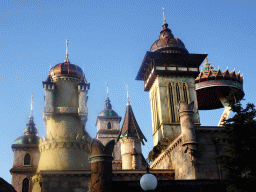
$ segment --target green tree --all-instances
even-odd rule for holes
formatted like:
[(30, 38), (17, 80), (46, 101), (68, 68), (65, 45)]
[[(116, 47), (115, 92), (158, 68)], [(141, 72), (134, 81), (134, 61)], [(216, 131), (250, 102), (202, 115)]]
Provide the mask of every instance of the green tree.
[(254, 104), (249, 103), (244, 109), (240, 103), (236, 103), (231, 95), (228, 99), (228, 101), (234, 114), (233, 118), (230, 118), (225, 122), (223, 130), (221, 132), (221, 137), (217, 140), (221, 140), (227, 143), (227, 146), (223, 149), (226, 153), (215, 157), (216, 162), (221, 168), (225, 172), (225, 176), (221, 179), (226, 187), (228, 192), (248, 192), (255, 191), (256, 177), (256, 112)]

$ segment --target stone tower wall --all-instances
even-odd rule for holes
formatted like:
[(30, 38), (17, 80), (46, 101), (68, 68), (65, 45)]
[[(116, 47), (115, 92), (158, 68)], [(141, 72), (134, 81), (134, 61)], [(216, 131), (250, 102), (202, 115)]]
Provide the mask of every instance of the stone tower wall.
[(224, 153), (223, 150), (225, 143), (220, 143), (216, 144), (213, 139), (220, 136), (219, 133), (220, 127), (196, 127), (197, 143), (198, 143), (194, 161), (192, 161), (188, 153), (184, 153), (184, 148), (182, 145), (183, 141), (181, 135), (176, 138), (173, 142), (169, 144), (168, 148), (155, 159), (152, 163), (150, 167), (154, 169), (174, 169), (175, 173), (175, 180), (190, 179), (220, 179), (222, 173), (221, 172), (213, 159), (217, 154)]
[(121, 148), (122, 162), (122, 169), (133, 169), (133, 148), (135, 143), (135, 149), (137, 153), (136, 157), (136, 163), (138, 167), (137, 169), (140, 169), (142, 165), (142, 159), (141, 144), (140, 140), (137, 138), (132, 137), (126, 138), (126, 137), (119, 140), (121, 144)]
[[(152, 121), (153, 131), (154, 145), (157, 145), (158, 141), (162, 140), (165, 137), (170, 137), (171, 139), (175, 139), (181, 133), (179, 121), (178, 112), (176, 105), (178, 104), (176, 91), (174, 88), (172, 94), (174, 95), (172, 103), (174, 104), (173, 109), (171, 109), (170, 93), (169, 89), (171, 84), (175, 84), (177, 83), (181, 85), (182, 83), (186, 83), (187, 87), (188, 94), (187, 96), (188, 102), (195, 101), (194, 112), (194, 121), (195, 125), (200, 124), (197, 100), (195, 88), (194, 77), (172, 76), (157, 76), (150, 90), (150, 99), (151, 105)], [(180, 90), (180, 96), (181, 94), (180, 100), (184, 100), (183, 95), (183, 90)], [(175, 117), (171, 116), (175, 113)]]
[[(14, 154), (13, 162), (13, 166), (11, 170), (10, 171), (12, 175), (12, 179), (11, 183), (17, 192), (21, 192), (22, 190), (22, 184), (24, 179), (27, 178), (29, 179), (29, 191), (31, 191), (33, 187), (32, 184), (31, 178), (36, 171), (38, 164), (40, 156), (40, 154), (37, 145), (33, 144), (13, 144), (12, 147)], [(30, 160), (30, 165), (24, 165), (24, 158), (27, 153), (30, 154), (31, 159)]]
[[(54, 88), (50, 90), (45, 89), (46, 92), (50, 91), (54, 94), (47, 94), (54, 97), (51, 99), (46, 98), (45, 101), (53, 100), (52, 104), (53, 109), (53, 113), (48, 113), (44, 112), (44, 118), (46, 126), (47, 137), (43, 137), (40, 141), (39, 147), (41, 155), (39, 162), (38, 171), (43, 170), (70, 170), (89, 169), (88, 157), (90, 152), (88, 146), (91, 139), (89, 135), (85, 130), (85, 123), (87, 119), (87, 114), (81, 114), (86, 116), (81, 117), (78, 112), (80, 106), (86, 107), (85, 104), (87, 99), (84, 95), (82, 102), (79, 94), (79, 90), (78, 79), (65, 77), (62, 77), (54, 79)], [(84, 103), (81, 105), (80, 102)]]

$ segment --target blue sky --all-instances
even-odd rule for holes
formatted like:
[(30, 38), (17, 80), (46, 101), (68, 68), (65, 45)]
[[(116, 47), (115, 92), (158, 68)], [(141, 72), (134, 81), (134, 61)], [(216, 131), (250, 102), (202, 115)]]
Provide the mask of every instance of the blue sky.
[[(120, 116), (124, 117), (126, 105), (126, 84), (128, 84), (131, 104), (139, 125), (148, 141), (142, 149), (145, 158), (153, 146), (152, 135), (151, 112), (148, 92), (143, 92), (143, 82), (134, 80), (138, 71), (146, 52), (158, 37), (163, 24), (162, 7), (165, 7), (166, 20), (175, 37), (180, 38), (190, 53), (207, 53), (209, 62), (217, 69), (218, 65), (223, 72), (227, 67), (231, 70), (241, 71), (244, 76), (244, 86), (245, 98), (244, 105), (249, 102), (256, 103), (255, 71), (256, 49), (256, 3), (251, 0), (216, 0), (202, 1), (198, 0), (162, 1), (149, 0), (145, 1), (140, 0), (126, 1), (103, 0), (79, 1), (20, 1), (0, 1), (0, 32), (1, 36), (0, 49), (0, 67), (1, 71), (0, 82), (0, 130), (1, 140), (0, 145), (1, 157), (0, 176), (11, 183), (11, 175), (9, 171), (12, 167), (13, 154), (11, 146), (16, 138), (22, 135), (30, 113), (30, 106), (31, 94), (34, 93), (34, 116), (35, 122), (41, 136), (45, 135), (46, 131), (42, 117), (44, 91), (42, 85), (42, 81), (46, 80), (50, 67), (65, 61), (66, 39), (69, 39), (69, 60), (84, 69), (87, 80), (91, 85), (89, 92), (88, 106), (89, 114), (86, 129), (93, 138), (96, 134), (95, 124), (97, 115), (103, 108), (106, 95), (106, 81), (109, 86), (109, 95), (113, 108)], [(217, 125), (223, 109), (208, 111), (200, 111), (200, 117), (202, 125)]]

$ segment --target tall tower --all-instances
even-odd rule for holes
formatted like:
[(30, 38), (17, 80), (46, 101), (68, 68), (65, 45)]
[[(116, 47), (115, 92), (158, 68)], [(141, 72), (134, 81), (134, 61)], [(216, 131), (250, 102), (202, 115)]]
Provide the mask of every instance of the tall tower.
[(28, 192), (32, 190), (32, 182), (30, 178), (32, 176), (36, 173), (36, 171), (38, 164), (40, 155), (39, 150), (39, 146), (38, 148), (40, 138), (37, 135), (38, 131), (35, 126), (33, 114), (33, 95), (32, 93), (31, 110), (28, 122), (26, 125), (26, 127), (23, 132), (25, 132), (23, 136), (17, 138), (12, 146), (12, 149), (14, 153), (13, 166), (11, 170), (10, 171), (12, 175), (12, 184), (16, 191), (24, 191)]
[[(116, 141), (120, 132), (120, 124), (121, 118), (113, 109), (112, 111), (112, 106), (110, 102), (110, 100), (108, 96), (108, 86), (107, 88), (107, 96), (105, 101), (104, 110), (99, 113), (96, 120), (97, 132), (96, 138), (101, 141), (103, 145), (106, 145), (109, 141), (114, 139)], [(122, 168), (121, 151), (120, 142), (116, 142), (114, 148), (113, 154), (114, 158), (112, 162), (112, 168), (115, 169), (120, 169)]]
[(144, 144), (143, 140), (147, 141), (140, 128), (137, 122), (132, 109), (131, 104), (129, 100), (128, 87), (127, 88), (127, 100), (128, 100), (127, 104), (126, 111), (121, 131), (118, 137), (118, 141), (120, 141), (121, 145), (122, 165), (122, 169), (140, 169), (142, 168), (142, 164), (143, 158), (141, 147), (141, 141), (144, 146)]
[(154, 144), (155, 145), (165, 137), (169, 137), (173, 139), (181, 133), (179, 115), (177, 105), (180, 101), (185, 101), (186, 103), (195, 102), (194, 111), (194, 122), (196, 126), (200, 124), (198, 109), (197, 98), (195, 88), (195, 79), (199, 72), (199, 66), (207, 55), (205, 54), (190, 54), (185, 47), (184, 43), (179, 39), (174, 37), (171, 30), (169, 29), (164, 17), (163, 29), (160, 32), (159, 39), (154, 42), (150, 50), (146, 54), (137, 75), (136, 80), (144, 80), (144, 90), (149, 91), (151, 106), (152, 120)]
[(48, 170), (72, 170), (89, 169), (88, 157), (89, 153), (89, 148), (88, 146), (91, 139), (88, 133), (86, 132), (85, 127), (87, 119), (87, 95), (90, 85), (86, 80), (82, 69), (69, 61), (68, 54), (68, 39), (67, 42), (67, 47), (66, 58), (64, 62), (58, 64), (51, 68), (47, 80), (42, 83), (45, 91), (45, 104), (43, 116), (46, 128), (46, 136), (41, 139), (39, 144), (40, 154), (41, 154), (37, 171)]

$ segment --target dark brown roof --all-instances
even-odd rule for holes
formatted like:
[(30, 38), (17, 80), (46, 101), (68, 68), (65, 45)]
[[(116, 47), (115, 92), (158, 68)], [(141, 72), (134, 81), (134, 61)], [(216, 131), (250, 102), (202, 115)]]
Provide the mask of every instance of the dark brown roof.
[(130, 104), (128, 104), (126, 108), (126, 111), (123, 123), (120, 134), (119, 133), (118, 140), (123, 137), (136, 137), (140, 139), (143, 145), (144, 145), (143, 138), (146, 142), (147, 141), (140, 128), (139, 127), (139, 126), (134, 115), (132, 108)]

